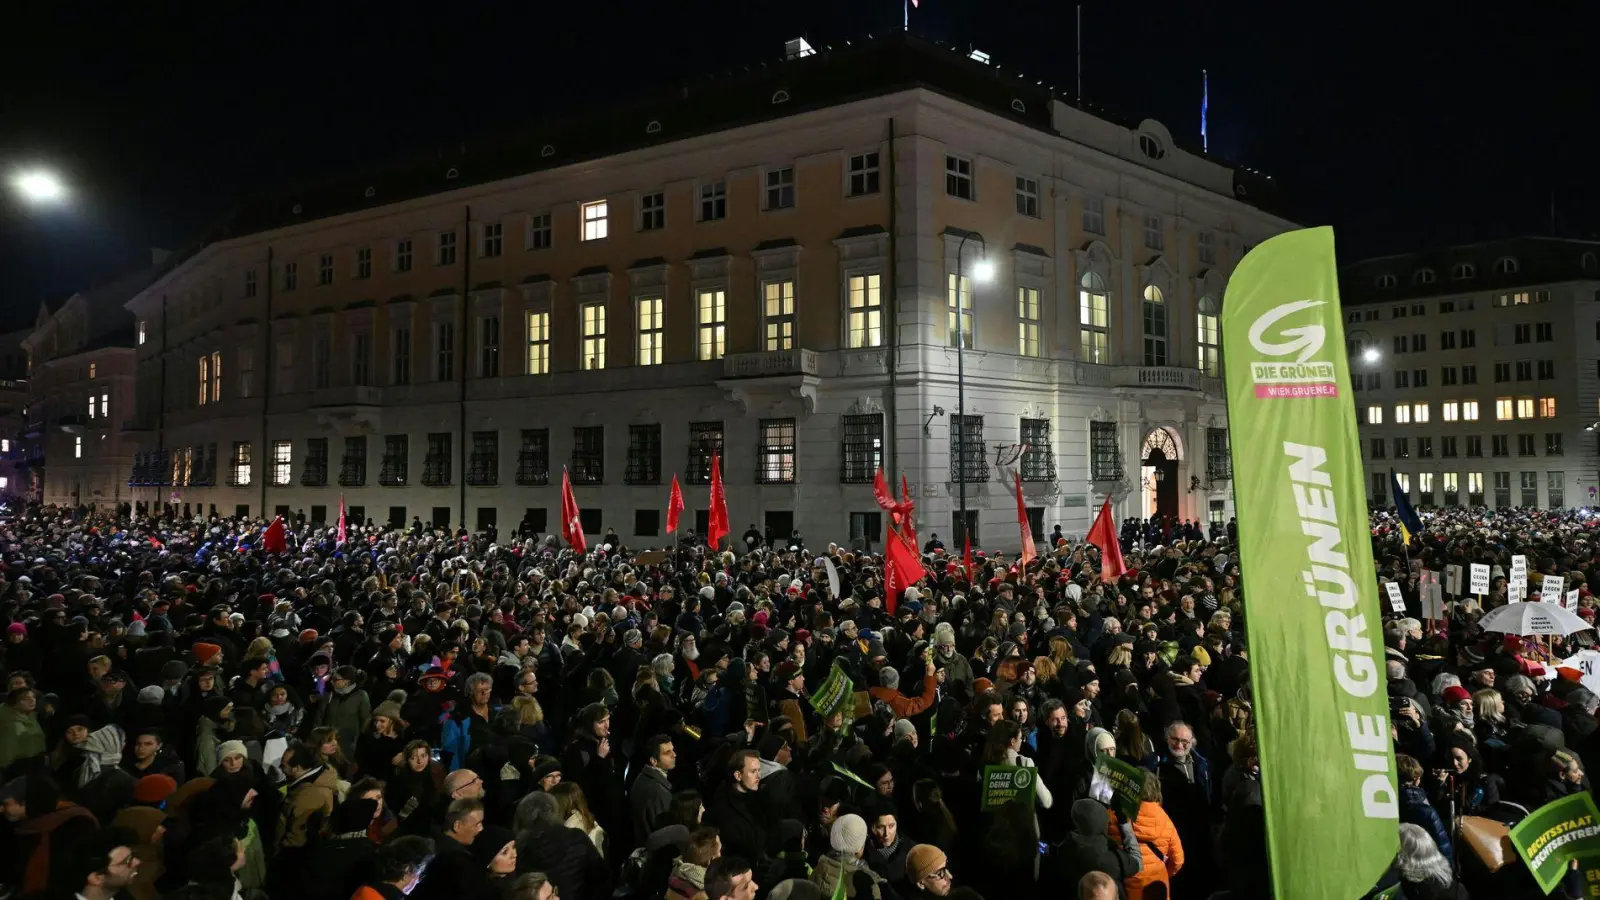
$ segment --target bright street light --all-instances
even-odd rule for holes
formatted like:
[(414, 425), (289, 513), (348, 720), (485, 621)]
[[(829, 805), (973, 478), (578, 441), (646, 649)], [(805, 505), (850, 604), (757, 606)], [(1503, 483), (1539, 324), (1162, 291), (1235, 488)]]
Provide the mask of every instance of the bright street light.
[(54, 173), (44, 170), (32, 170), (19, 173), (12, 178), (13, 188), (27, 201), (33, 203), (51, 203), (62, 199), (66, 193), (65, 186)]
[(1376, 364), (1381, 358), (1381, 352), (1375, 347), (1368, 347), (1363, 354), (1363, 360), (1369, 364)]
[(994, 264), (986, 259), (981, 259), (974, 263), (972, 273), (973, 280), (979, 283), (988, 283), (994, 277), (995, 271)]

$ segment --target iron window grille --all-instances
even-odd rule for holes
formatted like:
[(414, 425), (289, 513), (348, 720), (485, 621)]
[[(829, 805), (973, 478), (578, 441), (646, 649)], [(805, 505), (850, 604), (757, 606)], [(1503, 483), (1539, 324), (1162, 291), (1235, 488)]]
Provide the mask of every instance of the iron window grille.
[(1050, 419), (1021, 419), (1021, 441), (1028, 448), (1021, 461), (1021, 476), (1024, 481), (1035, 482), (1047, 482), (1054, 481), (1056, 477), (1056, 468), (1051, 439)]
[(390, 435), (385, 437), (385, 446), (380, 470), (379, 483), (383, 486), (404, 486), (408, 480), (409, 458), (408, 435)]
[(638, 485), (660, 484), (661, 480), (661, 426), (657, 424), (630, 425), (627, 464), (625, 476), (626, 483)]
[(951, 415), (950, 435), (951, 481), (972, 483), (986, 481), (989, 474), (983, 437), (983, 417), (972, 415)]
[(450, 433), (429, 433), (427, 451), (425, 455), (422, 482), (425, 486), (443, 486), (451, 483), (451, 464), (452, 450)]
[(1220, 427), (1208, 427), (1206, 435), (1206, 455), (1207, 477), (1210, 482), (1230, 480), (1232, 476), (1231, 451), (1227, 429)]
[(859, 484), (872, 483), (878, 469), (882, 467), (883, 447), (883, 414), (843, 415), (843, 439), (841, 445), (841, 459), (840, 482), (848, 484)]
[(1090, 422), (1091, 480), (1098, 481), (1115, 481), (1124, 478), (1124, 468), (1116, 433), (1117, 422)]
[(326, 486), (328, 477), (328, 441), (324, 437), (307, 440), (305, 461), (303, 465), (301, 483), (305, 486)]
[(760, 425), (761, 438), (758, 453), (757, 484), (793, 484), (796, 479), (796, 420), (791, 418), (761, 420)]
[(523, 429), (521, 435), (521, 443), (518, 460), (518, 469), (516, 479), (518, 485), (547, 485), (549, 476), (548, 429)]
[(365, 486), (367, 478), (367, 446), (365, 437), (346, 437), (338, 482), (342, 486)]
[(472, 450), (469, 462), (468, 484), (474, 486), (489, 486), (498, 484), (499, 464), (499, 433), (495, 431), (477, 431), (472, 434)]
[(604, 426), (580, 426), (574, 428), (574, 439), (572, 455), (572, 482), (576, 484), (598, 485), (604, 483)]
[(686, 481), (690, 484), (710, 484), (711, 462), (714, 454), (725, 462), (723, 422), (715, 422), (690, 422), (689, 427), (689, 448)]
[[(248, 486), (251, 482), (252, 475), (251, 464), (251, 446), (249, 442), (234, 442), (231, 458), (229, 481), (229, 486)], [(167, 453), (163, 450), (160, 454), (161, 466), (158, 471), (165, 471)]]

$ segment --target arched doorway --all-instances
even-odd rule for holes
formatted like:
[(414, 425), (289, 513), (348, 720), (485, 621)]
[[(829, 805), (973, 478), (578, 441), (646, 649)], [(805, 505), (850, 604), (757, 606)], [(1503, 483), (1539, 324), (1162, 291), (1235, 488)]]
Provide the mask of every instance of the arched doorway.
[(1155, 428), (1147, 436), (1141, 449), (1141, 479), (1142, 513), (1145, 518), (1169, 517), (1176, 522), (1179, 514), (1178, 481), (1178, 466), (1180, 455), (1177, 442), (1171, 431), (1165, 428)]

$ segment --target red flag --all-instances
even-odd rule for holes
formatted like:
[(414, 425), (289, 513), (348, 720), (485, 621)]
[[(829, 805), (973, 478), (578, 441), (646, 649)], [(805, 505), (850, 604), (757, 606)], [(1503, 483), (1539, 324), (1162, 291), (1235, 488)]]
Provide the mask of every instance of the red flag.
[[(904, 586), (897, 583), (897, 566), (888, 560), (888, 548), (886, 544), (886, 557), (884, 569), (884, 605), (887, 612), (890, 616), (895, 615), (899, 599), (904, 592)], [(888, 544), (896, 544), (896, 539), (892, 533), (888, 536)]]
[(974, 574), (972, 551), (972, 545), (969, 532), (964, 537), (963, 563), (964, 573), (969, 583), (972, 581)]
[(286, 551), (286, 529), (282, 517), (278, 515), (262, 534), (261, 545), (264, 550), (271, 552), (280, 553)]
[(148, 539), (151, 545), (155, 549), (160, 550), (164, 549), (164, 544), (154, 536), (150, 536)]
[(903, 523), (908, 538), (914, 550), (921, 547), (916, 534), (913, 514), (915, 505), (911, 497), (907, 477), (902, 473), (901, 494), (900, 504), (902, 509)]
[(569, 473), (563, 466), (562, 499), (562, 511), (561, 534), (571, 547), (581, 554), (586, 552), (586, 541), (581, 521), (581, 515), (572, 490)]
[(338, 546), (346, 543), (347, 539), (347, 526), (345, 502), (345, 497), (341, 494), (339, 515), (336, 538)]
[(667, 533), (675, 533), (678, 527), (680, 516), (685, 507), (682, 492), (676, 475), (674, 473), (671, 485), (667, 512), (666, 529)]
[(1123, 560), (1118, 537), (1108, 496), (1104, 502), (1087, 536), (1087, 542), (1099, 549), (1101, 553), (1101, 579), (1106, 582), (1113, 582), (1127, 571)]
[(885, 562), (886, 608), (890, 615), (894, 614), (899, 600), (905, 589), (915, 584), (927, 575), (916, 548), (902, 531), (891, 529), (886, 542)]
[(1018, 521), (1021, 531), (1021, 558), (1019, 564), (1019, 569), (1025, 570), (1028, 563), (1037, 556), (1031, 526), (1025, 505), (1020, 471), (1015, 476)]
[(711, 464), (711, 477), (707, 540), (712, 549), (717, 547), (721, 539), (730, 533), (729, 520), (725, 497), (725, 493), (718, 456), (714, 452)]

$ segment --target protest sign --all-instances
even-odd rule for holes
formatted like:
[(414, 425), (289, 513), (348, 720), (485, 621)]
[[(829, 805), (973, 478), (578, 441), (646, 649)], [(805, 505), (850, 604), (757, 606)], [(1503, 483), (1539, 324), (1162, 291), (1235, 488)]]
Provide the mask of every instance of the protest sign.
[(1445, 567), (1445, 591), (1453, 596), (1457, 597), (1461, 596), (1462, 578), (1462, 566), (1453, 564)]
[(1549, 894), (1565, 875), (1571, 860), (1600, 855), (1600, 825), (1596, 821), (1600, 814), (1591, 795), (1586, 791), (1562, 798), (1539, 808), (1510, 829), (1509, 838), (1533, 874), (1542, 891)]
[(1563, 599), (1565, 576), (1544, 575), (1541, 586), (1541, 600), (1548, 602), (1560, 602), (1564, 606)]
[(1508, 601), (1513, 602), (1520, 602), (1526, 600), (1528, 595), (1527, 557), (1523, 555), (1513, 555), (1512, 560), (1512, 566), (1508, 581)]
[(1574, 589), (1565, 593), (1564, 608), (1573, 609), (1578, 606), (1580, 589)]
[(1021, 766), (991, 765), (984, 767), (981, 808), (985, 811), (992, 811), (1001, 808), (1014, 799), (1022, 798), (1032, 805), (1037, 775), (1036, 769)]
[(1445, 614), (1442, 589), (1438, 583), (1423, 586), (1421, 594), (1422, 613), (1424, 618), (1442, 618)]
[(1561, 662), (1561, 666), (1577, 670), (1580, 674), (1580, 683), (1591, 691), (1600, 694), (1600, 651), (1592, 650), (1584, 650)]
[(1400, 587), (1397, 582), (1389, 581), (1384, 584), (1392, 611), (1397, 614), (1404, 614), (1406, 610)]
[(809, 698), (814, 710), (824, 719), (836, 712), (842, 712), (847, 722), (853, 719), (856, 707), (852, 681), (843, 669), (842, 664), (836, 661), (827, 676)]
[(1472, 563), (1470, 573), (1470, 590), (1472, 594), (1483, 596), (1489, 593), (1490, 578), (1489, 565), (1480, 563)]
[(1090, 797), (1099, 801), (1116, 811), (1124, 822), (1131, 822), (1137, 818), (1142, 799), (1145, 770), (1119, 760), (1108, 754), (1101, 754), (1096, 757), (1090, 789)]

